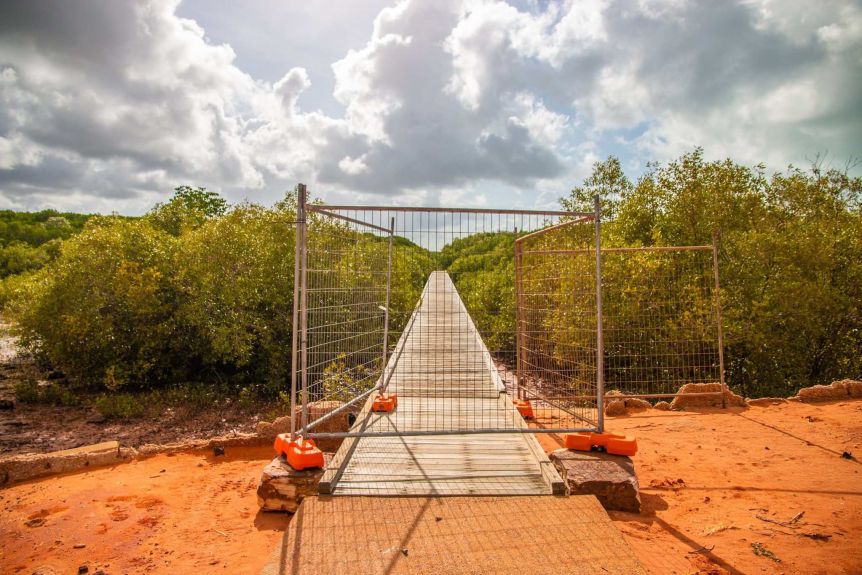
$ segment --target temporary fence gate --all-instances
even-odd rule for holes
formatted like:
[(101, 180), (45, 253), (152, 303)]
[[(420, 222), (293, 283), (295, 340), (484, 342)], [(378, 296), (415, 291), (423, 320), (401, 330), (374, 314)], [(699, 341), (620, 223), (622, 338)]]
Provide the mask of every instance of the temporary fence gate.
[[(298, 423), (291, 417), (291, 438), (372, 437), (505, 433), (558, 433), (603, 430), (603, 405), (606, 385), (626, 396), (656, 397), (673, 395), (682, 383), (723, 382), (715, 246), (638, 249), (602, 249), (598, 201), (593, 212), (339, 206), (308, 203), (304, 186), (300, 185), (297, 218), (291, 398), (292, 412), (302, 411)], [(333, 431), (324, 423), (346, 410), (356, 415), (357, 423), (348, 431)], [(398, 408), (386, 413), (371, 413), (373, 396), (398, 396)], [(535, 424), (528, 427), (521, 414), (534, 416)]]

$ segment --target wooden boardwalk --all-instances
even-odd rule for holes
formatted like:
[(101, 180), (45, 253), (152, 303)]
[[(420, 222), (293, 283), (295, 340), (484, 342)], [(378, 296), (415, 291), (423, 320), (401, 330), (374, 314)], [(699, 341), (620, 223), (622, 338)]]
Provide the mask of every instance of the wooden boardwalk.
[[(390, 433), (394, 435), (346, 439), (321, 480), (320, 493), (338, 495), (541, 495), (563, 492), (563, 483), (534, 436), (528, 433), (477, 433), (492, 430), (519, 430), (527, 427), (508, 396), (486, 347), (447, 273), (440, 271), (431, 274), (418, 304), (387, 365), (391, 375), (389, 391), (398, 395), (398, 408), (390, 414), (371, 413), (369, 399), (351, 428), (351, 432)], [(405, 432), (416, 432), (422, 435), (396, 435)]]

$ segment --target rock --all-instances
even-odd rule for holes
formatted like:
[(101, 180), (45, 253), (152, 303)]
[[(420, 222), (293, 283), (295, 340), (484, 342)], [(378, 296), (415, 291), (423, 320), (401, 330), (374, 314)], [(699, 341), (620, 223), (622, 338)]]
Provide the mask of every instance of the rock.
[(274, 439), (278, 434), (290, 432), (290, 416), (277, 417), (273, 422), (258, 422), (256, 429), (257, 434), (262, 437), (269, 439)]
[(86, 544), (80, 543), (73, 545), (73, 549), (82, 549), (86, 548)]
[(618, 416), (626, 414), (626, 408), (624, 400), (613, 400), (611, 401), (606, 401), (605, 410), (605, 415), (612, 416)]
[(814, 402), (846, 399), (850, 394), (848, 390), (847, 382), (852, 380), (841, 380), (835, 381), (828, 385), (817, 385), (800, 389), (797, 397), (803, 402), (809, 403)]
[(643, 399), (637, 398), (629, 398), (624, 400), (626, 410), (636, 410), (651, 409), (652, 405), (647, 401)]
[(85, 565), (82, 565), (78, 567), (78, 575), (86, 575), (89, 571), (89, 567)]
[(605, 414), (611, 416), (625, 415), (628, 410), (637, 411), (635, 410), (649, 409), (653, 406), (649, 402), (639, 398), (617, 399), (613, 398), (624, 395), (618, 390), (611, 390), (605, 394)]
[[(276, 457), (264, 470), (257, 489), (258, 504), (263, 511), (285, 511), (291, 513), (295, 512), (304, 497), (318, 494), (318, 484), (324, 472), (322, 469), (311, 469), (300, 471), (295, 470), (291, 467), (280, 457)], [(330, 453), (324, 453), (325, 461), (327, 466), (332, 456)]]
[(601, 452), (582, 452), (563, 449), (559, 449), (548, 455), (563, 478), (568, 491), (571, 495), (591, 494), (596, 496), (605, 509), (639, 513), (640, 509), (639, 486), (632, 461), (629, 457), (613, 455)]
[[(673, 400), (670, 405), (671, 409), (678, 410), (689, 408), (708, 407), (722, 407), (722, 397), (721, 395), (722, 387), (720, 383), (690, 383), (684, 385), (677, 391), (678, 395)], [(736, 406), (741, 407), (746, 407), (746, 403), (744, 398), (728, 390), (723, 394), (728, 407)], [(689, 395), (687, 394), (705, 393), (713, 392), (717, 395)]]
[(224, 456), (225, 454), (225, 448), (222, 446), (217, 445), (212, 447), (213, 454), (215, 457)]
[(40, 566), (35, 569), (32, 573), (32, 575), (59, 575), (57, 571), (53, 568), (48, 566)]
[(846, 379), (848, 380), (843, 380), (849, 396), (856, 398), (862, 398), (862, 381), (852, 380)]
[(15, 405), (13, 400), (6, 399), (2, 399), (1, 401), (0, 399), (0, 410), (6, 411), (14, 409)]
[(56, 380), (65, 378), (65, 374), (63, 371), (59, 370), (52, 370), (45, 376), (49, 380)]
[(84, 468), (106, 465), (114, 465), (128, 461), (134, 458), (138, 453), (133, 449), (120, 447), (117, 441), (109, 441), (93, 445), (89, 445), (67, 450), (45, 453), (22, 454), (0, 459), (0, 486), (48, 475), (73, 471)]
[(665, 411), (670, 410), (671, 406), (672, 405), (668, 402), (663, 400), (656, 403), (653, 407), (658, 410)]

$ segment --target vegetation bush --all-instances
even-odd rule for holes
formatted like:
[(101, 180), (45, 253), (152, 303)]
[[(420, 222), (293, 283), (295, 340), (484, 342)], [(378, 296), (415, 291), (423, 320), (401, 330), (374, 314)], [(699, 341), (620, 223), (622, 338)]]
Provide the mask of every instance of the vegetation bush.
[[(222, 198), (201, 188), (181, 187), (169, 202), (159, 205), (143, 218), (93, 217), (45, 212), (33, 214), (0, 213), (0, 274), (12, 274), (1, 283), (0, 303), (19, 327), (25, 343), (76, 381), (106, 390), (104, 409), (118, 413), (137, 413), (116, 390), (170, 389), (180, 382), (203, 382), (193, 396), (207, 402), (213, 381), (237, 392), (246, 403), (257, 393), (280, 398), (289, 385), (293, 286), (295, 197), (291, 196), (270, 209), (248, 203), (229, 207)], [(862, 374), (862, 181), (836, 169), (788, 170), (768, 177), (762, 165), (751, 168), (727, 161), (710, 162), (699, 149), (665, 165), (654, 164), (636, 183), (629, 180), (615, 158), (596, 164), (592, 175), (561, 202), (567, 210), (592, 210), (592, 194), (602, 194), (604, 246), (692, 245), (709, 243), (714, 230), (719, 236), (728, 382), (746, 395), (789, 395), (802, 386)], [(402, 238), (395, 239), (390, 315), (394, 334), (404, 327), (431, 270), (447, 269), (491, 350), (514, 350), (513, 233), (495, 233), (462, 237), (434, 254)], [(359, 285), (374, 279), (361, 272), (363, 258), (378, 258), (386, 239), (341, 230), (343, 244), (352, 259), (334, 263), (340, 281)], [(651, 276), (662, 271), (645, 265), (634, 274), (608, 268), (615, 281), (648, 286)], [(574, 294), (560, 293), (551, 327), (569, 320)], [(333, 359), (331, 389), (340, 395), (349, 367)], [(21, 389), (22, 397), (40, 397), (41, 390)], [(640, 311), (620, 308), (623, 319)]]
[(94, 408), (107, 419), (116, 419), (125, 420), (139, 418), (143, 416), (146, 412), (147, 408), (138, 395), (123, 392), (103, 394), (95, 401)]
[(174, 255), (177, 247), (175, 238), (154, 228), (147, 221), (100, 217), (90, 220), (83, 232), (64, 243), (58, 258), (14, 287), (8, 309), (19, 324), (25, 343), (77, 380), (86, 383), (98, 383), (114, 390), (130, 382), (138, 383), (166, 381), (183, 361), (186, 350), (179, 348), (183, 343), (176, 320), (177, 294), (172, 281)]
[[(57, 258), (38, 271), (7, 279), (0, 294), (8, 302), (4, 310), (16, 321), (24, 343), (50, 363), (61, 368), (75, 381), (114, 392), (119, 390), (166, 389), (157, 399), (169, 403), (179, 392), (176, 383), (203, 380), (198, 388), (182, 387), (186, 404), (202, 397), (217, 383), (238, 392), (276, 397), (289, 386), (293, 297), (295, 198), (290, 196), (271, 209), (247, 203), (227, 208), (221, 198), (205, 190), (182, 187), (168, 203), (158, 205), (143, 218), (93, 217), (79, 234), (64, 242)], [(393, 330), (404, 325), (434, 264), (430, 253), (402, 239), (395, 243), (391, 309)], [(362, 272), (362, 260), (386, 248), (386, 240), (341, 230), (342, 242), (350, 248), (350, 258), (336, 264), (343, 281), (357, 284), (378, 279)], [(331, 225), (316, 221), (313, 226)]]
[(448, 271), (488, 348), (496, 354), (511, 355), (515, 348), (515, 327), (514, 234), (507, 232), (494, 233), (483, 233), (456, 239), (442, 249), (439, 257), (442, 268)]
[(183, 235), (174, 263), (175, 285), (181, 303), (176, 311), (176, 321), (183, 326), (181, 337), (187, 339), (185, 346), (193, 351), (200, 375), (205, 377), (215, 372), (235, 376), (241, 374), (248, 380), (266, 382), (276, 391), (287, 384), (290, 363), (293, 291), (295, 211), (284, 206), (272, 210), (248, 204), (243, 204)]
[(0, 279), (41, 268), (58, 255), (61, 240), (67, 239), (82, 229), (84, 224), (92, 216), (72, 213), (60, 213), (54, 210), (44, 210), (37, 212), (19, 212), (8, 210), (0, 210)]
[(592, 193), (603, 192), (603, 212), (610, 222), (603, 227), (603, 245), (694, 245), (710, 243), (713, 231), (718, 232), (728, 382), (747, 396), (791, 395), (802, 386), (862, 375), (862, 180), (837, 169), (823, 169), (816, 164), (809, 172), (794, 168), (767, 177), (763, 166), (748, 168), (728, 160), (707, 162), (700, 148), (664, 166), (655, 165), (633, 185), (625, 176), (616, 158), (597, 164), (591, 177), (562, 202), (569, 209), (582, 209), (592, 204)]
[(29, 379), (20, 382), (15, 385), (14, 390), (16, 400), (21, 403), (44, 404), (59, 406), (74, 406), (80, 403), (79, 398), (70, 390), (55, 382), (47, 385), (40, 386), (36, 380)]

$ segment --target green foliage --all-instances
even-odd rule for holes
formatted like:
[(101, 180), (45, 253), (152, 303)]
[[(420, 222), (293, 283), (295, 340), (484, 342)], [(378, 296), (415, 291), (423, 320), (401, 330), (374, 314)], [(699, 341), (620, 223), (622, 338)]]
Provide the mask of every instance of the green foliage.
[(3, 209), (0, 213), (0, 279), (14, 275), (39, 269), (58, 256), (60, 242), (80, 231), (91, 216), (82, 214), (60, 213), (54, 210), (45, 210), (38, 212), (17, 212)]
[(182, 337), (190, 339), (185, 346), (194, 350), (201, 364), (211, 370), (244, 373), (257, 380), (269, 382), (275, 390), (286, 385), (289, 372), (291, 324), (292, 320), (294, 256), (294, 212), (283, 209), (268, 210), (257, 206), (245, 204), (231, 209), (228, 213), (184, 234), (174, 263), (175, 282), (182, 303), (177, 310), (176, 320), (184, 327)]
[(28, 379), (17, 383), (14, 387), (15, 400), (21, 403), (39, 403), (41, 395), (36, 380)]
[(67, 239), (83, 228), (90, 215), (70, 213), (61, 213), (54, 210), (44, 210), (37, 212), (20, 212), (9, 210), (0, 210), (0, 242), (3, 246), (16, 242), (36, 247), (56, 239)]
[(105, 417), (111, 419), (128, 420), (142, 417), (146, 412), (146, 405), (142, 402), (138, 396), (128, 393), (113, 393), (102, 395), (95, 401), (94, 408)]
[(216, 218), (224, 214), (228, 208), (227, 202), (217, 194), (200, 187), (180, 186), (175, 189), (175, 195), (166, 203), (158, 203), (147, 216), (154, 226), (174, 236), (178, 236), (184, 231), (197, 228), (210, 219)]
[(561, 198), (560, 202), (564, 210), (579, 212), (594, 212), (594, 198), (597, 194), (600, 198), (601, 218), (614, 218), (619, 198), (630, 193), (633, 188), (631, 181), (626, 177), (619, 159), (610, 156), (607, 160), (595, 164), (591, 175), (585, 179), (583, 186), (574, 188), (568, 198)]
[[(107, 390), (163, 389), (153, 399), (170, 404), (179, 396), (185, 404), (211, 401), (212, 382), (223, 382), (233, 391), (246, 388), (245, 399), (262, 394), (273, 398), (289, 385), (293, 299), (295, 200), (290, 196), (270, 209), (246, 203), (224, 211), (223, 201), (202, 190), (180, 189), (174, 199), (142, 218), (93, 217), (82, 232), (63, 243), (57, 258), (37, 272), (8, 279), (0, 293), (27, 346), (79, 382)], [(326, 248), (343, 255), (334, 263), (339, 285), (368, 286), (380, 281), (380, 276), (368, 272), (388, 249), (388, 239), (354, 232), (337, 224), (313, 221), (310, 242), (327, 242)], [(391, 303), (391, 325), (394, 333), (404, 326), (435, 261), (427, 251), (403, 239), (394, 243)], [(367, 377), (355, 365), (346, 367), (353, 378)], [(204, 381), (199, 387), (176, 386), (177, 382)], [(334, 234), (323, 233), (326, 226), (333, 226)], [(332, 244), (332, 237), (340, 237), (338, 246)]]
[(439, 254), (440, 263), (449, 273), (489, 350), (497, 354), (510, 353), (514, 348), (515, 324), (514, 259), (514, 234), (506, 232), (494, 233), (483, 233), (457, 239), (444, 247)]
[(78, 398), (74, 393), (57, 383), (52, 383), (41, 386), (34, 380), (25, 380), (15, 384), (14, 391), (16, 400), (21, 403), (43, 404), (59, 406), (74, 406), (80, 403)]
[(367, 390), (361, 387), (357, 387), (358, 382), (364, 382), (368, 389), (374, 383), (372, 379), (367, 379), (369, 374), (366, 366), (361, 365), (353, 368), (347, 365), (347, 354), (340, 354), (336, 359), (324, 368), (322, 384), (323, 390), (323, 400), (332, 400), (346, 402), (359, 393)]
[[(0, 212), (0, 277), (0, 301), (30, 348), (79, 382), (108, 390), (159, 389), (158, 402), (214, 402), (214, 382), (248, 402), (260, 393), (275, 398), (289, 386), (296, 198), (290, 195), (270, 209), (250, 204), (229, 207), (222, 198), (201, 188), (179, 187), (173, 198), (139, 219), (68, 214)], [(635, 184), (628, 180), (616, 158), (596, 164), (594, 173), (562, 203), (568, 210), (591, 211), (593, 194), (602, 195), (603, 246), (706, 245), (718, 231), (728, 381), (747, 395), (789, 395), (801, 386), (862, 374), (862, 181), (835, 170), (790, 170), (767, 177), (764, 168), (706, 161), (699, 149), (665, 165), (654, 164)], [(456, 240), (435, 254), (400, 237), (394, 240), (390, 316), (392, 334), (404, 328), (431, 270), (447, 269), (492, 352), (512, 352), (515, 332), (514, 233), (485, 233)], [(607, 302), (607, 313), (620, 323), (608, 330), (607, 353), (616, 354), (613, 332), (661, 310), (649, 307), (657, 297), (657, 279), (671, 277), (678, 308), (687, 310), (655, 332), (665, 341), (680, 341), (697, 334), (712, 305), (696, 287), (711, 279), (693, 272), (676, 276), (659, 260), (632, 259), (628, 266), (606, 258), (604, 279), (624, 296)], [(351, 227), (311, 215), (310, 254), (329, 254), (327, 277), (309, 279), (377, 291), (389, 239), (351, 231)], [(589, 317), (574, 317), (574, 309), (588, 309), (593, 292), (550, 284), (536, 287), (552, 299), (545, 327), (560, 346), (589, 347), (593, 331)], [(375, 378), (377, 349), (350, 359), (334, 347), (324, 386), (327, 397), (344, 398)], [(50, 389), (21, 385), (21, 401), (73, 402), (54, 384)], [(333, 330), (354, 329), (374, 314), (331, 316)], [(566, 228), (565, 239), (574, 246), (590, 246), (589, 226)], [(572, 259), (554, 273), (588, 276), (591, 263)], [(104, 399), (106, 412), (139, 414), (127, 396), (115, 405)], [(656, 343), (646, 337), (634, 343), (647, 349)]]
[[(713, 231), (719, 233), (720, 259), (728, 382), (748, 395), (790, 395), (802, 386), (862, 375), (862, 210), (862, 181), (835, 170), (822, 171), (816, 167), (808, 172), (793, 168), (767, 178), (761, 165), (752, 169), (729, 161), (706, 162), (700, 148), (664, 166), (656, 165), (632, 187), (619, 186), (617, 173), (602, 168), (609, 163), (598, 164), (592, 179), (592, 187), (620, 190), (609, 199), (608, 212), (617, 216), (603, 228), (603, 246), (697, 245), (710, 243)], [(580, 201), (577, 189), (565, 205)]]
[(173, 263), (177, 247), (176, 239), (150, 226), (147, 222), (117, 218), (94, 218), (81, 233), (65, 243), (58, 258), (25, 280), (12, 286), (8, 310), (17, 321), (25, 343), (75, 378), (86, 383), (102, 383), (113, 390), (130, 382), (164, 381), (185, 356), (175, 316), (178, 304), (177, 293), (172, 283)]

